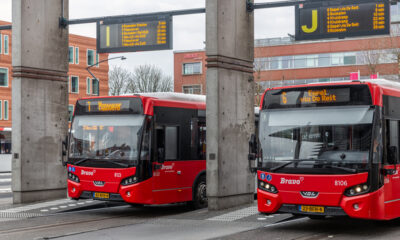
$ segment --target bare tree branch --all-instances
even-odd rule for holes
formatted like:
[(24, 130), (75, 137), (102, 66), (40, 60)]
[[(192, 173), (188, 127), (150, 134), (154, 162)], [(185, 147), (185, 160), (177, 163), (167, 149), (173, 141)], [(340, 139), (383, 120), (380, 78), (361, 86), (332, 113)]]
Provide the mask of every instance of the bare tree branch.
[(135, 68), (132, 74), (132, 78), (130, 80), (127, 84), (127, 92), (131, 93), (158, 92), (166, 92), (173, 91), (173, 82), (171, 76), (164, 76), (164, 75), (161, 69), (153, 65), (149, 65), (145, 64), (147, 65), (142, 65)]
[(124, 94), (127, 92), (127, 83), (130, 82), (131, 77), (132, 79), (132, 74), (127, 70), (119, 66), (115, 66), (110, 70), (109, 75), (109, 95), (114, 96), (116, 96)]

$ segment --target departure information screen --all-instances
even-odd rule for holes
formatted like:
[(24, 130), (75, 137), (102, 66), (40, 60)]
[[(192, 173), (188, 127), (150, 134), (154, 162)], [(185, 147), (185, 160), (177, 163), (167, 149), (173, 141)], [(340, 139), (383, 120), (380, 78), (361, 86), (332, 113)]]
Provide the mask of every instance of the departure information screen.
[(97, 48), (99, 53), (124, 52), (146, 51), (153, 50), (161, 50), (172, 49), (172, 17), (169, 15), (153, 15), (151, 16), (147, 16), (131, 18), (122, 18), (118, 20), (111, 21), (113, 20), (98, 22), (97, 25)]
[(338, 2), (330, 2), (330, 1), (314, 3), (300, 4), (296, 6), (296, 31), (295, 40), (308, 40), (328, 38), (341, 38), (361, 36), (372, 35), (381, 35), (390, 33), (390, 5), (388, 0), (376, 0), (374, 1), (355, 1), (349, 4), (349, 1), (342, 1), (343, 4), (338, 4)]

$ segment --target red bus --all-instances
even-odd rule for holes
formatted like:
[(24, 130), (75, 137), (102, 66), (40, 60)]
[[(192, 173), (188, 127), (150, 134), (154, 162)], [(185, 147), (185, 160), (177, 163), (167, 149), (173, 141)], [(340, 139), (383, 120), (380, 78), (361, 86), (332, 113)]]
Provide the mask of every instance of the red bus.
[(400, 167), (399, 162), (400, 84), (384, 80), (368, 80), (360, 81), (310, 84), (266, 89), (260, 105), (259, 130), (258, 142), (253, 135), (250, 144), (249, 160), (257, 160), (257, 168), (258, 187), (257, 194), (259, 211), (266, 214), (278, 212), (309, 216), (311, 218), (323, 218), (327, 216), (349, 216), (354, 218), (387, 220), (400, 217)]
[(67, 166), (68, 172), (68, 195), (74, 199), (92, 199), (110, 201), (123, 201), (134, 204), (163, 204), (181, 202), (192, 202), (195, 208), (207, 207), (206, 186), (206, 166), (205, 141), (206, 137), (205, 114), (205, 96), (190, 96), (181, 94), (165, 93), (153, 94), (117, 97), (96, 97), (81, 99), (77, 101), (71, 126)]

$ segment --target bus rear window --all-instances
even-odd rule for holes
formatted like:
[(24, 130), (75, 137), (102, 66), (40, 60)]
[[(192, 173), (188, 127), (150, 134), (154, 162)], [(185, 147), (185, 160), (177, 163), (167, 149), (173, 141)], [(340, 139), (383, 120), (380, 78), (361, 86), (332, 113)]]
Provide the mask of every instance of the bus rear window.
[(345, 86), (321, 86), (302, 88), (294, 88), (274, 90), (267, 91), (263, 103), (263, 109), (293, 108), (310, 107), (338, 106), (357, 105), (371, 105), (372, 101), (370, 91), (367, 85), (350, 85)]

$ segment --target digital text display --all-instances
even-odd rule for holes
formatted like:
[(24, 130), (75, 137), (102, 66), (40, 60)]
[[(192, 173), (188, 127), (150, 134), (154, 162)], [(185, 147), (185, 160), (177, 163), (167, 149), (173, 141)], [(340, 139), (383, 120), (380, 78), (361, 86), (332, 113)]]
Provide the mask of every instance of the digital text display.
[(131, 19), (125, 19), (118, 21), (107, 21), (99, 22), (97, 26), (98, 35), (97, 38), (97, 48), (99, 53), (106, 52), (129, 52), (140, 51), (157, 50), (172, 49), (172, 18), (167, 15), (165, 16), (154, 16), (138, 17)]
[(143, 112), (141, 98), (96, 98), (90, 99), (78, 100), (76, 106), (75, 115), (98, 114), (126, 114), (128, 113), (139, 114)]
[(301, 4), (296, 7), (296, 40), (307, 40), (329, 38), (340, 38), (373, 35), (390, 34), (390, 3), (386, 0), (374, 0), (376, 1), (359, 2), (355, 1), (354, 3), (342, 2), (344, 4), (339, 4), (333, 1), (332, 6), (328, 1), (323, 5), (319, 3)]
[(268, 90), (265, 94), (263, 105), (263, 109), (291, 108), (312, 107), (340, 106), (355, 105), (371, 105), (372, 101), (370, 91), (367, 85), (353, 85), (349, 86), (333, 86), (319, 87), (315, 86), (298, 88), (298, 87)]

